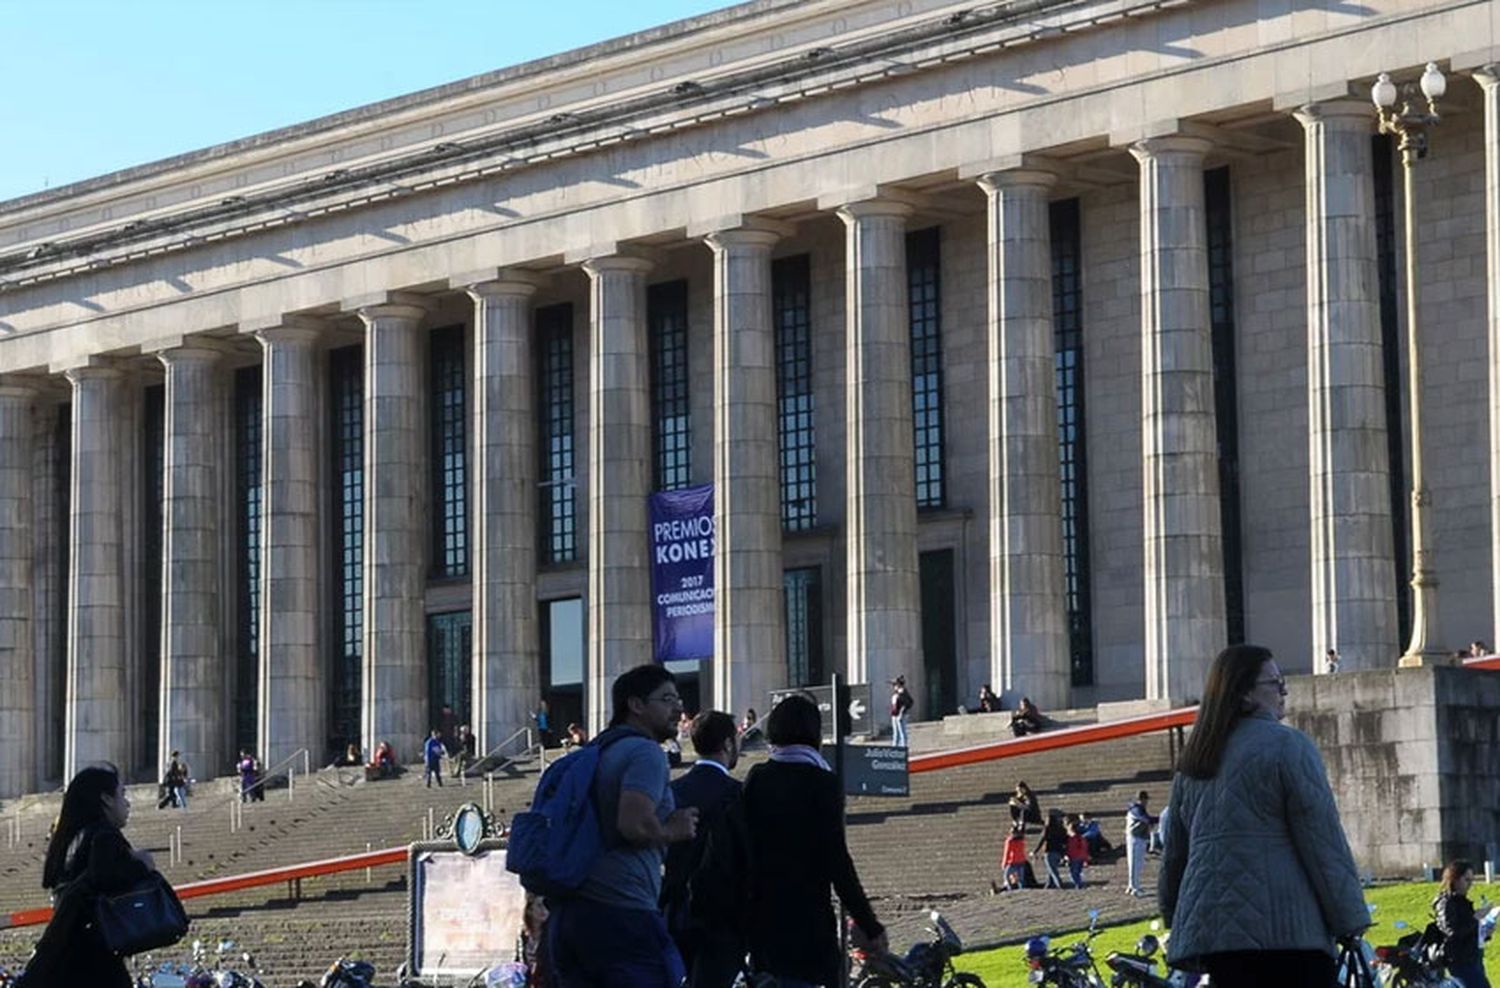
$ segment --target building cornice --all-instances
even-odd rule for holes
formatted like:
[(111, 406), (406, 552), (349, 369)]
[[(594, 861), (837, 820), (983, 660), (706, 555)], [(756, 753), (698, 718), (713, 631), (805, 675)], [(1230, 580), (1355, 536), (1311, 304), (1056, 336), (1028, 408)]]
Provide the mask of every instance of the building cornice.
[[(147, 167), (149, 174), (98, 190), (85, 183), (8, 204), (0, 204), (0, 291), (84, 273), (401, 197), (609, 148), (1025, 44), (1203, 0), (1021, 0), (975, 8), (944, 0), (850, 3), (845, 0), (762, 0), (710, 16), (665, 27), (662, 41), (645, 32), (637, 49), (625, 39), (527, 66), (476, 95), (465, 82), (442, 88), (413, 106), (399, 100), (251, 139), (237, 152), (216, 149)], [(704, 72), (678, 71), (619, 93), (552, 104), (546, 88), (565, 88), (589, 77), (608, 90), (609, 74), (645, 70), (648, 76), (687, 53), (697, 53)], [(815, 39), (832, 24), (843, 32), (819, 45), (804, 41), (709, 68), (714, 52), (764, 36), (771, 14), (782, 35), (799, 27)], [(499, 121), (497, 107), (524, 98), (542, 107)], [(481, 125), (448, 134), (437, 120), (467, 113)], [(248, 176), (269, 166), (281, 174), (253, 186)], [(391, 147), (348, 159), (371, 141)], [(184, 198), (178, 206), (157, 205), (174, 190)], [(210, 186), (241, 189), (229, 195), (205, 192)], [(585, 63), (592, 51), (609, 64)], [(396, 130), (407, 138), (396, 147)]]

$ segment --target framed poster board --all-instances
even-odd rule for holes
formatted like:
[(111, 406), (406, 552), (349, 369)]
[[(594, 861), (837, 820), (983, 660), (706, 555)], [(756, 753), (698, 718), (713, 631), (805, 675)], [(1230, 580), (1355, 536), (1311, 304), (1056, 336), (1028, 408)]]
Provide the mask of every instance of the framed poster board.
[(522, 930), (526, 898), (518, 877), (505, 869), (505, 843), (499, 839), (483, 839), (469, 854), (459, 850), (453, 841), (441, 840), (411, 844), (408, 852), (409, 928), (407, 977), (430, 984), (465, 984), (483, 970), (512, 959)]

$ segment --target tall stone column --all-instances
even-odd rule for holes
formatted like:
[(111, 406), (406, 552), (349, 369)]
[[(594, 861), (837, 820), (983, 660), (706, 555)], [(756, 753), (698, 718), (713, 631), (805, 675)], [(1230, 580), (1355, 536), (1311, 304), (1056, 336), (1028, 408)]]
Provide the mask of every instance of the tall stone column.
[[(915, 703), (914, 718), (926, 715), (917, 548), (910, 331), (905, 250), (906, 221), (911, 209), (904, 203), (875, 199), (844, 205), (836, 211), (845, 224), (846, 305), (847, 625), (849, 682), (868, 682), (880, 698), (889, 679), (904, 674)], [(884, 719), (885, 703), (876, 702), (878, 719)]]
[(1391, 667), (1399, 653), (1382, 354), (1375, 241), (1371, 135), (1374, 116), (1370, 102), (1345, 99), (1305, 106), (1295, 114), (1305, 129), (1305, 164), (1312, 609), (1312, 652), (1317, 671), (1326, 672), (1326, 651), (1336, 647), (1345, 670)]
[(1183, 702), (1200, 696), (1208, 664), (1226, 644), (1226, 628), (1202, 163), (1208, 141), (1177, 135), (1147, 139), (1130, 148), (1140, 165), (1142, 345), (1145, 646), (1146, 698)]
[(471, 284), (467, 290), (475, 304), (474, 316), (473, 445), (474, 450), (473, 583), (474, 715), (481, 749), (488, 750), (527, 723), (528, 715), (540, 695), (540, 654), (535, 581), (537, 561), (536, 515), (538, 462), (535, 425), (531, 303), (538, 282), (524, 272), (502, 272), (499, 278)]
[(611, 683), (622, 671), (653, 660), (653, 644), (646, 498), (650, 489), (651, 435), (649, 418), (645, 283), (650, 262), (634, 256), (616, 255), (591, 259), (582, 264), (590, 279), (590, 339), (588, 617), (585, 688), (590, 734), (600, 732), (609, 720)]
[(369, 746), (385, 740), (405, 739), (408, 746), (430, 731), (426, 678), (424, 596), (427, 554), (425, 536), (427, 470), (423, 453), (423, 340), (418, 327), (427, 310), (419, 305), (390, 303), (359, 308), (358, 313), (365, 326), (364, 365), (364, 485), (365, 549), (363, 557), (363, 646), (362, 735)]
[(267, 768), (305, 747), (317, 758), (324, 753), (327, 697), (319, 644), (320, 597), (318, 527), (317, 411), (317, 329), (309, 326), (287, 325), (258, 332), (263, 347), (262, 506), (260, 574), (258, 741), (261, 757)]
[(1056, 180), (1051, 172), (1018, 168), (984, 175), (979, 181), (988, 196), (989, 439), (991, 678), (1007, 704), (1029, 695), (1042, 709), (1066, 707), (1071, 683), (1062, 527), (1048, 193)]
[(125, 420), (124, 380), (120, 370), (107, 366), (83, 366), (66, 372), (73, 389), (69, 580), (65, 728), (64, 779), (70, 779), (82, 767), (105, 759), (123, 767), (130, 763), (129, 696), (126, 679), (125, 602), (122, 503), (126, 495), (122, 480), (124, 443), (119, 424)]
[(34, 406), (37, 396), (33, 388), (0, 380), (0, 679), (5, 685), (0, 690), (0, 797), (12, 797), (35, 790), (38, 781), (35, 771), (38, 720), (33, 696), (35, 661), (33, 615), (35, 542), (32, 482), (35, 438)]
[(705, 239), (714, 257), (714, 482), (715, 510), (713, 706), (732, 712), (752, 707), (766, 708), (768, 692), (787, 682), (776, 406), (775, 341), (771, 308), (770, 252), (780, 234), (770, 229), (742, 228), (715, 232)]
[(201, 774), (215, 773), (228, 763), (222, 732), (225, 662), (220, 643), (221, 569), (220, 456), (225, 438), (218, 431), (222, 381), (219, 349), (188, 345), (157, 354), (165, 369), (165, 445), (163, 491), (161, 694), (158, 777), (164, 772), (174, 748)]
[(1488, 64), (1476, 71), (1473, 76), (1482, 88), (1485, 125), (1485, 159), (1484, 166), (1488, 303), (1488, 357), (1490, 497), (1492, 564), (1492, 601), (1494, 620), (1490, 642), (1500, 638), (1500, 65)]

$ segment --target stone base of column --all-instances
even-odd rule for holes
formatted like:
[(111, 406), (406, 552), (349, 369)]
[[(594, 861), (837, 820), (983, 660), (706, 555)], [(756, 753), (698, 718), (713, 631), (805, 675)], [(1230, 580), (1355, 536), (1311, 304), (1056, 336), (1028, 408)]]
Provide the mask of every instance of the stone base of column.
[(1438, 666), (1458, 666), (1462, 664), (1462, 658), (1449, 652), (1435, 651), (1410, 653), (1401, 656), (1397, 664), (1399, 668), (1420, 668)]

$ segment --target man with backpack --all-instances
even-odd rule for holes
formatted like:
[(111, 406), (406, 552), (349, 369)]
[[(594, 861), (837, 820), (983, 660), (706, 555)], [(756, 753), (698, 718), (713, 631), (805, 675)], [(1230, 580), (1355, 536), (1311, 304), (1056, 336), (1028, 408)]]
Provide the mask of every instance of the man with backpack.
[(689, 881), (702, 863), (709, 833), (739, 799), (743, 786), (729, 774), (738, 763), (738, 729), (731, 715), (717, 710), (700, 713), (691, 723), (690, 740), (697, 757), (693, 768), (670, 785), (677, 807), (698, 809), (698, 836), (692, 841), (673, 845), (667, 852), (661, 902), (668, 927), (690, 973), (693, 988), (728, 988), (742, 967), (746, 949), (740, 930), (720, 929), (692, 918)]
[[(696, 837), (698, 809), (676, 809), (666, 758), (659, 744), (675, 734), (683, 706), (673, 677), (663, 666), (653, 664), (635, 667), (617, 678), (612, 687), (613, 718), (609, 729), (568, 757), (555, 763), (541, 779), (530, 811), (514, 817), (506, 864), (529, 890), (548, 896), (547, 944), (556, 988), (678, 988), (684, 976), (683, 963), (659, 910), (663, 860), (667, 846)], [(586, 792), (591, 799), (568, 798)]]

